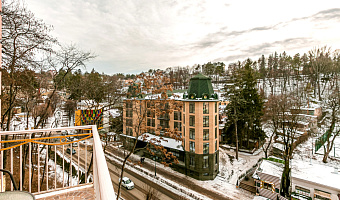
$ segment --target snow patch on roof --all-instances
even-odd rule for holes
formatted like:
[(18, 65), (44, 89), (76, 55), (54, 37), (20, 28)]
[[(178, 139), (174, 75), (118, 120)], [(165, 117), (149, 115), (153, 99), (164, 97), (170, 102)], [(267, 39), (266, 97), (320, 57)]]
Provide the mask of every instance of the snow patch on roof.
[[(147, 133), (145, 133), (137, 138), (141, 141), (147, 142), (152, 140), (156, 145), (160, 145), (164, 147), (165, 147), (182, 151), (184, 151), (184, 149), (182, 145), (182, 141), (180, 141), (174, 140), (176, 139), (162, 137)], [(156, 141), (160, 141), (158, 142), (154, 142), (154, 138)], [(146, 138), (146, 140), (143, 140), (143, 138)]]

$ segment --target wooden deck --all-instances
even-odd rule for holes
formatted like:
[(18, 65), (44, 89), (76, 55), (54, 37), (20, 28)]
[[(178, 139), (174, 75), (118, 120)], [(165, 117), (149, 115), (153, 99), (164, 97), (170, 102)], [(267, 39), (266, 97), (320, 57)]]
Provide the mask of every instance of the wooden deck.
[(95, 199), (95, 196), (94, 189), (93, 185), (88, 185), (84, 187), (81, 187), (73, 188), (62, 190), (60, 190), (55, 192), (47, 193), (36, 195), (36, 199), (43, 200), (88, 200), (86, 199), (91, 200)]

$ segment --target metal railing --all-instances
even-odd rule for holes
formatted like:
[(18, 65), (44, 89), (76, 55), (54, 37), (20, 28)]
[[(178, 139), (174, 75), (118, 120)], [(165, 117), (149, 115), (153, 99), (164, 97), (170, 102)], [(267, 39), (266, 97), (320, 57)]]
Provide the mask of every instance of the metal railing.
[[(103, 200), (114, 199), (115, 195), (112, 184), (97, 128), (94, 124), (87, 126), (66, 127), (49, 129), (38, 129), (18, 131), (10, 131), (0, 132), (0, 168), (9, 170), (14, 176), (15, 181), (19, 184), (19, 190), (24, 190), (36, 194), (46, 193), (93, 183), (95, 192), (96, 199)], [(5, 177), (0, 171), (0, 191), (13, 191), (13, 185), (9, 187), (10, 179)], [(65, 134), (65, 130), (71, 132), (71, 134)], [(93, 167), (93, 174), (90, 169), (91, 164)]]

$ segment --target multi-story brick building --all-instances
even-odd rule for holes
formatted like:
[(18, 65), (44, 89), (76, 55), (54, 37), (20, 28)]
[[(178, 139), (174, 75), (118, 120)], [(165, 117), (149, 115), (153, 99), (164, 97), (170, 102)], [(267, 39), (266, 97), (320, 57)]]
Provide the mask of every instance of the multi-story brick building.
[[(171, 130), (177, 129), (183, 139), (182, 143), (169, 137), (167, 143), (163, 142), (162, 145), (169, 151), (176, 155), (179, 161), (174, 167), (179, 171), (197, 179), (204, 180), (214, 179), (218, 172), (219, 168), (219, 139), (218, 135), (219, 119), (218, 99), (212, 88), (211, 78), (198, 74), (190, 80), (189, 88), (186, 94), (183, 94), (183, 98), (177, 98), (176, 101), (182, 101), (182, 108), (171, 113), (160, 116), (149, 112), (143, 121), (147, 130), (145, 134), (154, 134), (158, 132), (162, 135), (162, 129), (169, 128)], [(124, 134), (128, 139), (125, 145), (128, 146), (137, 136), (136, 130), (134, 125), (140, 120), (141, 111), (148, 107), (146, 98), (137, 98), (132, 101), (126, 100), (124, 105), (123, 118), (123, 130)], [(163, 128), (159, 130), (158, 125)], [(143, 141), (138, 142), (143, 144)]]

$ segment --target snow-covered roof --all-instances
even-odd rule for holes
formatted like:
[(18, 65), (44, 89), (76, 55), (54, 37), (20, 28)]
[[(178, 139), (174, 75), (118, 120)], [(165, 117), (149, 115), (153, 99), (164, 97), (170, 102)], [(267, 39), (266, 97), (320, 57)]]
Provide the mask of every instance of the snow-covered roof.
[(253, 200), (269, 200), (271, 199), (261, 196), (259, 196), (255, 195)]
[[(154, 141), (155, 144), (160, 145), (164, 147), (165, 147), (182, 151), (184, 151), (184, 149), (182, 145), (182, 141), (178, 141), (174, 139), (170, 138), (165, 138), (164, 136), (162, 140), (160, 137), (161, 136), (152, 135), (154, 134), (145, 133), (137, 138), (141, 141), (147, 142), (154, 138), (158, 141), (161, 141), (158, 143), (159, 142), (155, 143)], [(143, 140), (143, 138), (146, 138), (146, 140)]]
[[(340, 172), (334, 173), (335, 169), (329, 166), (320, 164), (301, 161), (302, 160), (296, 160), (294, 159), (290, 161), (292, 166), (292, 173), (291, 175), (294, 183), (294, 179), (298, 179), (311, 182), (338, 189), (340, 190)], [(266, 160), (263, 160), (260, 166), (257, 171), (277, 177), (281, 177), (283, 169), (283, 164), (278, 163)]]
[(340, 172), (334, 173), (335, 169), (332, 167), (325, 165), (307, 162), (306, 162), (299, 160), (292, 160), (292, 177), (313, 182), (327, 186), (335, 188), (340, 190)]
[(270, 175), (278, 177), (281, 177), (283, 170), (283, 164), (274, 162), (272, 161), (267, 160), (263, 160), (261, 164), (257, 170), (257, 171)]
[(280, 143), (275, 143), (274, 142), (273, 147), (282, 151), (284, 151), (284, 145)]
[(109, 113), (113, 118), (118, 117), (120, 116), (119, 109), (111, 109), (107, 111), (109, 112)]

